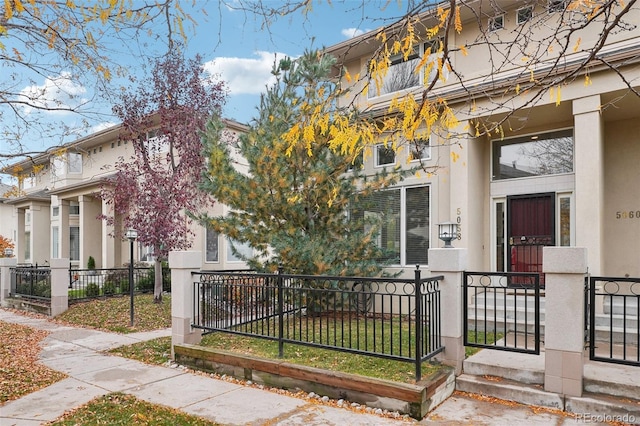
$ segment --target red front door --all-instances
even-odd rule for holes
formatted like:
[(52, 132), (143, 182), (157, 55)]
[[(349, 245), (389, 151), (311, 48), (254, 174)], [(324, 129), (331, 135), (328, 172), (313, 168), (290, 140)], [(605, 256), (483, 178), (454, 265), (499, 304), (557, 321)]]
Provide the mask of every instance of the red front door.
[[(512, 196), (507, 198), (507, 203), (508, 221), (507, 219), (509, 257), (508, 268), (509, 272), (527, 272), (542, 273), (542, 251), (544, 246), (555, 246), (555, 219), (554, 215), (555, 209), (555, 193), (520, 196)], [(544, 278), (541, 274), (541, 285), (544, 285)]]

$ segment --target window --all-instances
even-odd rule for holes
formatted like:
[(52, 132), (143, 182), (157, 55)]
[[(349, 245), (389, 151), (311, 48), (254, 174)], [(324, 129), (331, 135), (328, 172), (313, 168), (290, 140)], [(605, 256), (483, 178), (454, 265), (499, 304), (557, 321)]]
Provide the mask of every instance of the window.
[(347, 171), (359, 170), (363, 168), (364, 162), (363, 155), (361, 151), (355, 158), (351, 164), (350, 162), (347, 168)]
[(25, 213), (25, 223), (26, 225), (30, 225), (31, 223), (31, 213), (28, 209)]
[(390, 147), (386, 147), (382, 144), (375, 147), (375, 165), (379, 167), (382, 166), (395, 164), (395, 150)]
[(79, 226), (72, 226), (69, 228), (70, 234), (69, 232), (70, 251), (69, 255), (71, 261), (80, 261), (80, 243)]
[(59, 206), (55, 206), (53, 207), (52, 208), (52, 216), (54, 217), (58, 217), (59, 215)]
[(429, 138), (425, 139), (418, 139), (410, 142), (410, 161), (415, 161), (426, 160), (430, 159), (430, 139)]
[(82, 154), (80, 153), (69, 152), (68, 155), (68, 173), (82, 173)]
[(151, 154), (165, 153), (169, 151), (169, 147), (168, 138), (161, 134), (159, 130), (154, 130), (147, 132), (146, 137), (146, 143), (145, 143), (147, 151)]
[(489, 32), (492, 32), (497, 31), (504, 28), (504, 15), (498, 15), (500, 16), (496, 16), (489, 19), (488, 28)]
[(139, 257), (140, 261), (149, 262), (155, 262), (156, 259), (154, 254), (154, 250), (152, 246), (145, 245), (139, 244)]
[(560, 196), (559, 199), (559, 246), (571, 246), (571, 198), (568, 196)]
[(54, 258), (59, 258), (59, 228), (57, 227), (52, 227), (52, 240), (51, 257)]
[(561, 12), (565, 9), (566, 5), (566, 0), (548, 0), (547, 7), (548, 13)]
[(79, 203), (71, 201), (69, 205), (69, 214), (72, 215), (79, 215), (80, 213)]
[(24, 232), (25, 249), (24, 253), (25, 261), (30, 261), (31, 259), (31, 232)]
[[(440, 50), (441, 39), (435, 38), (415, 47), (413, 52), (405, 59), (404, 55), (401, 53), (391, 56), (389, 68), (384, 76), (370, 82), (370, 86), (368, 94), (370, 98), (412, 88), (420, 85), (422, 80), (424, 84), (429, 84), (436, 78), (438, 71), (438, 58), (442, 57)], [(422, 57), (427, 54), (429, 55), (428, 59), (419, 73), (416, 73), (416, 68), (420, 62)], [(442, 67), (444, 72), (447, 67)], [(426, 77), (424, 73), (429, 73)]]
[(527, 6), (517, 10), (516, 14), (517, 20), (517, 24), (519, 25), (524, 23), (530, 20), (533, 16), (533, 6)]
[(430, 190), (428, 186), (406, 187), (380, 191), (362, 199), (360, 205), (353, 208), (351, 212), (351, 220), (362, 220), (366, 232), (374, 226), (378, 231), (374, 240), (379, 247), (384, 250), (383, 260), (395, 265), (405, 266), (426, 265), (428, 261), (428, 251), (430, 243), (430, 231), (429, 206)]
[(563, 130), (544, 134), (539, 134), (497, 141), (493, 141), (493, 179), (498, 180), (566, 173), (573, 172), (573, 130)]
[[(246, 243), (240, 243), (231, 239), (227, 239), (227, 262), (238, 262), (243, 261), (243, 257), (248, 258), (252, 256), (253, 252), (250, 246)], [(234, 252), (234, 248), (237, 253), (236, 255)]]
[(35, 176), (33, 173), (28, 174), (30, 175), (25, 176), (22, 180), (22, 189), (26, 190), (34, 187), (36, 183)]
[(206, 227), (206, 253), (205, 262), (219, 262), (219, 235), (216, 231), (209, 227)]

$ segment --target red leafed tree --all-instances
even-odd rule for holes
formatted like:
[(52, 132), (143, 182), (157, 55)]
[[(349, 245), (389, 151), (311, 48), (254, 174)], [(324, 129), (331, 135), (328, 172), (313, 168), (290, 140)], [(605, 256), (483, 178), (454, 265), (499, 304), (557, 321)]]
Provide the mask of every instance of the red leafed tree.
[(114, 226), (114, 237), (122, 238), (126, 228), (138, 230), (138, 242), (153, 249), (155, 256), (155, 270), (154, 300), (159, 303), (162, 299), (162, 284), (161, 263), (171, 250), (182, 250), (190, 247), (193, 236), (187, 211), (201, 211), (213, 202), (198, 187), (204, 165), (200, 135), (212, 113), (219, 113), (226, 97), (226, 90), (223, 82), (216, 81), (203, 70), (200, 56), (187, 60), (177, 49), (155, 63), (150, 77), (140, 83), (137, 89), (123, 94), (119, 104), (114, 107), (114, 112), (122, 121), (121, 140), (134, 146), (134, 155), (130, 158), (120, 158), (115, 166), (117, 171), (108, 184), (103, 187), (102, 196), (112, 206), (111, 215), (102, 218)]

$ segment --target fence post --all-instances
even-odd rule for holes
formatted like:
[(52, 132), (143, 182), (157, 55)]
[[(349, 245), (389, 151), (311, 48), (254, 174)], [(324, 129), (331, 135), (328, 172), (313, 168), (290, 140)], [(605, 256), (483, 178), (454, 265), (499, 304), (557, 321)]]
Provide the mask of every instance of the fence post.
[(547, 391), (569, 396), (582, 396), (583, 386), (583, 362), (585, 302), (584, 281), (587, 270), (587, 252), (585, 248), (567, 247), (543, 247), (543, 270), (545, 274), (545, 370), (544, 387)]
[(53, 258), (50, 263), (51, 275), (51, 316), (54, 317), (66, 311), (69, 306), (68, 302), (69, 274), (69, 268), (70, 262), (68, 258)]
[(284, 358), (284, 343), (283, 339), (284, 331), (284, 324), (283, 301), (283, 279), (282, 275), (283, 271), (283, 267), (279, 265), (278, 269), (277, 290), (277, 295), (278, 299), (277, 304), (279, 324), (278, 327), (278, 344), (279, 358)]
[(462, 288), (463, 271), (467, 268), (468, 249), (458, 248), (435, 248), (428, 251), (431, 275), (444, 277), (440, 284), (441, 300), (441, 334), (444, 351), (436, 357), (444, 364), (454, 367), (456, 376), (461, 374), (465, 355), (463, 332), (463, 310), (465, 302), (463, 299)]
[(12, 257), (10, 258), (0, 258), (0, 302), (4, 307), (4, 302), (9, 296), (11, 288), (11, 273), (10, 269), (17, 267), (17, 258)]
[[(423, 338), (423, 300), (421, 292), (421, 272), (418, 265), (416, 265), (414, 285), (415, 289), (415, 301), (416, 323), (415, 327), (416, 333), (415, 364), (415, 374), (416, 382), (421, 381), (422, 352)], [(431, 327), (433, 324), (429, 323)]]
[(173, 360), (175, 354), (172, 345), (185, 343), (192, 344), (198, 344), (201, 339), (201, 330), (197, 329), (192, 329), (191, 325), (194, 314), (194, 279), (191, 274), (200, 270), (202, 265), (202, 253), (199, 251), (173, 251), (169, 253), (169, 266), (171, 270), (171, 303), (172, 325), (172, 336), (171, 355)]

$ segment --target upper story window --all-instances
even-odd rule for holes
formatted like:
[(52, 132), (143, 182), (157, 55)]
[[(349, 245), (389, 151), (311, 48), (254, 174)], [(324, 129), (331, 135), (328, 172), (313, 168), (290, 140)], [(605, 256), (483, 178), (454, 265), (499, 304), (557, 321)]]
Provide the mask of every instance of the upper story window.
[(374, 155), (375, 166), (378, 167), (395, 164), (395, 151), (393, 148), (385, 146), (381, 144), (380, 145), (376, 145)]
[(493, 141), (492, 153), (493, 157), (493, 179), (498, 180), (527, 177), (567, 173), (573, 172), (574, 145), (573, 136), (573, 131), (569, 129), (542, 134), (537, 134), (521, 137)]
[(489, 19), (488, 25), (488, 29), (491, 33), (492, 32), (500, 30), (504, 28), (504, 15), (499, 15)]
[(50, 174), (52, 183), (53, 182), (67, 174), (82, 174), (82, 154), (75, 152), (66, 152), (62, 154), (54, 156), (51, 161)]
[(565, 9), (567, 5), (567, 1), (565, 0), (548, 0), (547, 7), (548, 13), (560, 12), (564, 10)]
[(410, 161), (430, 160), (431, 156), (430, 143), (430, 138), (424, 139), (418, 139), (410, 142), (410, 147), (409, 145), (410, 153)]
[(146, 137), (145, 146), (147, 150), (150, 154), (154, 154), (165, 153), (169, 151), (169, 142), (167, 137), (161, 134), (159, 130), (155, 129), (147, 132)]
[(53, 206), (52, 209), (52, 216), (54, 217), (58, 217), (59, 215), (59, 206)]
[(516, 14), (517, 22), (518, 25), (522, 24), (530, 20), (533, 16), (533, 6), (527, 6), (517, 10)]
[(82, 153), (68, 152), (68, 163), (67, 167), (68, 173), (82, 173)]
[(244, 258), (251, 258), (253, 255), (253, 251), (248, 243), (241, 243), (231, 239), (227, 238), (227, 253), (226, 257), (228, 262), (239, 262), (244, 260)]
[[(434, 39), (423, 43), (415, 47), (412, 53), (408, 55), (406, 59), (402, 53), (396, 54), (390, 57), (390, 64), (386, 74), (378, 79), (371, 78), (368, 94), (369, 98), (375, 97), (408, 89), (424, 84), (428, 84), (432, 82), (438, 74), (438, 59), (442, 57), (440, 50), (440, 39)], [(424, 55), (428, 55), (427, 60), (419, 72), (415, 71)]]
[(71, 201), (69, 205), (69, 214), (72, 215), (79, 215), (80, 211), (79, 204), (76, 202)]

